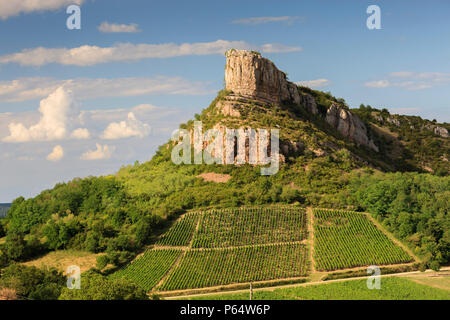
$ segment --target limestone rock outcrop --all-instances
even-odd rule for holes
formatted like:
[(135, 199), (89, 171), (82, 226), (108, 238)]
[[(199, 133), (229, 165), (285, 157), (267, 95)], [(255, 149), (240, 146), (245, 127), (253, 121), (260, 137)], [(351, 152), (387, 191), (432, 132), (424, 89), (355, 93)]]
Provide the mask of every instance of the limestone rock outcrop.
[(446, 138), (450, 137), (448, 130), (446, 128), (437, 126), (437, 127), (434, 128), (434, 132), (435, 134), (440, 136)]
[(232, 91), (236, 95), (246, 98), (258, 100), (276, 104), (289, 103), (300, 104), (300, 97), (297, 87), (294, 83), (288, 81), (285, 73), (277, 69), (274, 63), (267, 59), (262, 57), (259, 53), (251, 51), (232, 49), (226, 52), (227, 60), (225, 70), (225, 76), (226, 90)]
[(326, 117), (326, 121), (345, 137), (353, 141), (357, 144), (366, 146), (372, 149), (377, 152), (379, 151), (379, 148), (375, 145), (373, 141), (368, 138), (367, 133), (367, 129), (362, 120), (358, 117), (354, 115), (348, 110), (336, 104), (332, 104), (327, 111)]
[[(224, 116), (241, 117), (241, 111), (250, 103), (274, 104), (283, 105), (293, 104), (302, 105), (312, 114), (318, 114), (318, 108), (317, 103), (312, 95), (306, 93), (300, 94), (297, 85), (287, 80), (286, 74), (278, 69), (273, 62), (263, 57), (258, 53), (253, 51), (239, 50), (232, 49), (226, 52), (225, 83), (225, 88), (232, 93), (217, 103), (217, 107)], [(362, 120), (337, 104), (333, 104), (329, 109), (326, 116), (326, 121), (334, 127), (345, 137), (353, 141), (359, 145), (364, 145), (378, 152), (378, 147), (368, 138), (367, 129)], [(291, 148), (285, 147), (286, 154)]]
[(315, 115), (316, 114), (318, 113), (318, 109), (317, 104), (314, 98), (314, 97), (309, 94), (304, 94), (306, 95), (301, 95), (300, 99), (300, 103), (311, 113)]

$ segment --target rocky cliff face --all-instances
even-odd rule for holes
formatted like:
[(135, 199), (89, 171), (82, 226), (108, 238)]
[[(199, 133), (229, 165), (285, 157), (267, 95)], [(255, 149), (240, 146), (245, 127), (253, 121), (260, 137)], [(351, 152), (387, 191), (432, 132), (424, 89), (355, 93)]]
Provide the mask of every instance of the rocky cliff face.
[[(285, 73), (277, 69), (274, 63), (267, 59), (262, 57), (259, 53), (251, 51), (230, 49), (226, 54), (227, 59), (225, 70), (225, 74), (226, 90), (233, 92), (226, 99), (218, 103), (217, 107), (224, 115), (234, 117), (241, 117), (240, 109), (245, 108), (246, 101), (253, 100), (266, 104), (268, 103), (281, 105), (286, 104), (292, 104), (303, 105), (307, 111), (313, 114), (318, 114), (318, 109), (317, 104), (313, 96), (309, 94), (300, 94), (296, 84), (288, 81)], [(361, 119), (351, 113), (337, 104), (332, 104), (328, 110), (326, 117), (326, 121), (338, 130), (342, 135), (360, 145), (364, 145), (378, 152), (378, 147), (368, 138), (367, 129)]]
[(277, 104), (281, 104), (287, 102), (298, 104), (300, 103), (300, 97), (296, 85), (288, 81), (285, 73), (277, 69), (273, 62), (267, 59), (262, 57), (259, 53), (242, 50), (231, 49), (226, 54), (227, 60), (225, 70), (225, 75), (226, 89), (237, 95), (247, 98), (259, 100)]
[(360, 145), (364, 145), (378, 152), (379, 148), (368, 138), (367, 133), (367, 129), (366, 127), (360, 118), (354, 115), (349, 111), (335, 104), (332, 104), (327, 111), (326, 117), (326, 121), (331, 125), (337, 129), (342, 135)]

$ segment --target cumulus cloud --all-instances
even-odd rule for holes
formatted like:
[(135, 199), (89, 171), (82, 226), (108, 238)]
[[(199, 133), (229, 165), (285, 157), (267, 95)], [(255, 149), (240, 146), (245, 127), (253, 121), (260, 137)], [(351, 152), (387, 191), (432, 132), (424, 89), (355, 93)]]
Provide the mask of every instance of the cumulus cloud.
[(119, 24), (111, 23), (111, 24), (105, 21), (98, 28), (99, 32), (110, 33), (134, 33), (141, 32), (141, 31), (138, 26), (138, 25), (133, 23), (128, 25), (126, 24)]
[(75, 130), (71, 133), (71, 138), (79, 140), (85, 139), (89, 139), (90, 138), (90, 134), (88, 129), (84, 128), (79, 128)]
[(151, 78), (136, 78), (138, 77), (105, 79), (101, 78), (95, 79), (84, 78), (64, 80), (58, 80), (50, 78), (43, 78), (37, 77), (25, 78), (9, 81), (0, 81), (0, 101), (17, 102), (35, 99), (40, 99), (47, 96), (53, 92), (59, 87), (63, 86), (68, 90), (72, 91), (78, 100), (91, 99), (109, 97), (147, 95), (159, 94), (176, 95), (199, 95), (210, 94), (217, 91), (208, 87), (210, 83), (198, 81), (191, 81), (178, 77), (174, 77), (156, 76)]
[(165, 58), (194, 55), (201, 55), (222, 54), (230, 48), (256, 50), (267, 53), (280, 52), (288, 52), (301, 51), (301, 47), (294, 47), (277, 44), (265, 44), (261, 46), (253, 45), (243, 41), (234, 41), (218, 40), (211, 42), (185, 43), (181, 44), (168, 43), (162, 44), (141, 44), (121, 43), (111, 47), (102, 47), (86, 45), (70, 49), (64, 48), (48, 48), (40, 47), (32, 49), (26, 49), (19, 52), (0, 56), (0, 64), (17, 63), (23, 66), (42, 66), (47, 64), (54, 63), (65, 65), (89, 66), (101, 63), (128, 61), (136, 61), (144, 59), (159, 58)]
[(9, 124), (10, 135), (2, 140), (8, 142), (46, 141), (56, 140), (65, 138), (67, 131), (67, 124), (68, 118), (73, 102), (73, 98), (70, 92), (66, 91), (63, 87), (61, 87), (40, 102), (39, 112), (41, 113), (41, 117), (38, 123), (27, 128), (21, 123), (13, 123)]
[(326, 79), (318, 79), (314, 80), (304, 81), (294, 82), (298, 85), (307, 87), (312, 88), (316, 88), (325, 87), (329, 85), (330, 85), (330, 80)]
[(397, 72), (392, 72), (385, 76), (385, 79), (377, 81), (367, 82), (365, 84), (366, 87), (378, 88), (395, 87), (403, 88), (407, 90), (420, 90), (448, 84), (450, 83), (450, 73), (434, 72), (420, 72), (402, 71)]
[(81, 5), (85, 0), (4, 0), (0, 2), (0, 18), (5, 19), (9, 17), (18, 15), (21, 13), (28, 13), (36, 11), (45, 11), (56, 10), (74, 4)]
[(129, 112), (127, 121), (122, 121), (118, 123), (116, 122), (110, 123), (104, 132), (102, 136), (103, 139), (118, 139), (132, 137), (138, 137), (142, 138), (150, 134), (150, 126), (141, 122), (141, 121), (137, 120), (133, 112)]
[[(45, 99), (41, 100), (39, 109), (40, 117), (38, 122), (28, 127), (21, 122), (12, 122), (8, 124), (9, 132), (9, 136), (2, 138), (4, 142), (18, 143), (22, 142), (39, 141), (46, 141), (61, 140), (67, 138), (69, 130), (73, 124), (73, 120), (76, 112), (76, 104), (72, 92), (63, 87), (59, 87)], [(84, 139), (89, 136), (87, 129), (77, 129), (72, 133), (72, 137), (78, 139)]]
[(55, 146), (52, 152), (47, 156), (47, 160), (54, 162), (60, 161), (64, 156), (64, 152), (63, 148), (59, 145), (58, 145), (56, 146)]
[(90, 150), (82, 154), (81, 159), (84, 160), (96, 160), (107, 159), (111, 158), (112, 154), (115, 150), (114, 146), (103, 145), (103, 146), (97, 143), (96, 146), (97, 150)]
[(296, 21), (303, 21), (303, 18), (302, 18), (298, 16), (271, 16), (267, 17), (252, 17), (234, 20), (231, 22), (234, 24), (254, 25), (265, 24), (275, 22), (281, 22), (289, 24), (291, 24)]

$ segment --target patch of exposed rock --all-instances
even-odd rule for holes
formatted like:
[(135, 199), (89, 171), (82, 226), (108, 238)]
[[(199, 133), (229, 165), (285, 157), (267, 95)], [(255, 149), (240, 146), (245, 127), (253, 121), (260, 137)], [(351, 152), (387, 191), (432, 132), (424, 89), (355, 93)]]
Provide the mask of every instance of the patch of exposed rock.
[(317, 104), (314, 98), (309, 94), (305, 94), (300, 96), (300, 104), (302, 104), (307, 110), (308, 111), (313, 114), (316, 115), (318, 112)]
[(443, 127), (436, 127), (435, 126), (434, 131), (435, 134), (445, 138), (448, 138), (449, 137), (449, 133), (447, 129)]
[(226, 90), (232, 91), (236, 95), (246, 98), (259, 100), (277, 104), (288, 102), (296, 104), (300, 104), (300, 97), (297, 87), (294, 83), (288, 81), (285, 73), (279, 70), (272, 61), (262, 57), (259, 53), (251, 51), (232, 49), (226, 52), (227, 60), (225, 70), (225, 76)]
[(394, 118), (392, 118), (388, 117), (386, 120), (387, 122), (392, 124), (398, 127), (402, 126), (401, 125), (400, 121), (398, 119)]
[[(262, 57), (259, 53), (251, 51), (230, 49), (226, 54), (225, 81), (226, 90), (233, 92), (215, 106), (224, 116), (241, 117), (243, 108), (249, 107), (249, 104), (254, 102), (276, 104), (280, 105), (287, 104), (292, 104), (303, 105), (310, 114), (318, 114), (318, 109), (317, 104), (313, 96), (309, 94), (300, 94), (297, 87), (294, 83), (288, 81), (285, 73), (276, 68), (274, 63), (267, 59)], [(367, 137), (367, 129), (361, 119), (354, 115), (349, 111), (334, 103), (329, 109), (326, 116), (326, 121), (338, 130), (342, 135), (360, 145), (364, 145), (378, 152), (378, 147)], [(292, 151), (296, 152), (296, 148), (292, 146), (295, 144), (290, 143), (286, 146), (282, 146), (282, 153), (286, 154)]]
[(206, 182), (224, 183), (228, 182), (231, 178), (231, 176), (227, 174), (220, 174), (212, 172), (207, 172), (209, 173), (203, 173), (197, 176), (197, 177), (201, 178)]
[(332, 104), (327, 111), (326, 117), (326, 121), (345, 137), (353, 141), (358, 145), (363, 145), (368, 147), (377, 152), (379, 151), (379, 148), (375, 145), (373, 141), (368, 138), (367, 133), (367, 129), (365, 125), (361, 119), (355, 115), (354, 115), (348, 110), (336, 104)]

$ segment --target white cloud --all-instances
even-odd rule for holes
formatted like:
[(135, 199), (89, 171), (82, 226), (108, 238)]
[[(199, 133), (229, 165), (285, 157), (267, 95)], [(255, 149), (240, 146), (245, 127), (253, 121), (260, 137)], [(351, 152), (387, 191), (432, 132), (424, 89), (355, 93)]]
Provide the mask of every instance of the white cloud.
[(71, 133), (71, 138), (79, 140), (85, 139), (89, 139), (90, 138), (90, 134), (88, 129), (84, 128), (79, 128), (75, 130)]
[(86, 45), (70, 49), (64, 48), (48, 48), (40, 47), (32, 49), (26, 49), (19, 52), (0, 56), (0, 64), (17, 63), (23, 66), (42, 66), (47, 64), (54, 63), (65, 65), (88, 66), (101, 63), (128, 61), (136, 61), (144, 59), (159, 58), (165, 58), (194, 55), (224, 54), (229, 48), (242, 49), (257, 50), (268, 53), (277, 52), (287, 52), (300, 51), (301, 47), (293, 47), (277, 44), (265, 44), (261, 46), (252, 45), (244, 41), (234, 41), (218, 40), (211, 42), (185, 43), (181, 44), (168, 43), (162, 44), (141, 44), (121, 43), (111, 47), (102, 47)]
[(105, 21), (98, 28), (99, 31), (106, 33), (134, 33), (141, 32), (137, 24), (128, 24), (130, 25), (124, 24), (119, 24), (111, 23), (111, 24)]
[(2, 0), (0, 3), (0, 18), (5, 19), (9, 17), (18, 15), (21, 13), (28, 13), (36, 11), (46, 11), (55, 10), (74, 4), (81, 5), (85, 0)]
[(366, 87), (382, 88), (391, 87), (396, 87), (403, 88), (407, 90), (420, 90), (434, 87), (450, 83), (450, 73), (434, 72), (419, 72), (401, 71), (399, 72), (394, 72), (390, 73), (385, 77), (389, 79), (386, 79), (377, 81), (367, 82), (365, 84)]
[(10, 135), (2, 140), (8, 142), (48, 141), (66, 138), (67, 130), (67, 124), (70, 111), (74, 102), (71, 93), (61, 87), (40, 102), (39, 112), (41, 113), (41, 117), (38, 123), (27, 128), (21, 123), (10, 123), (9, 126)]
[(132, 137), (138, 137), (142, 138), (148, 136), (150, 133), (150, 126), (141, 122), (141, 121), (137, 120), (133, 112), (129, 112), (127, 121), (122, 121), (118, 123), (116, 122), (110, 123), (104, 132), (102, 136), (103, 139), (118, 139)]
[(274, 22), (281, 22), (291, 24), (295, 21), (300, 20), (300, 21), (304, 20), (301, 17), (297, 16), (273, 16), (269, 17), (254, 17), (239, 19), (232, 21), (233, 24), (255, 25), (264, 24)]
[(321, 78), (323, 79), (310, 80), (308, 81), (304, 81), (294, 82), (298, 85), (307, 87), (312, 88), (316, 88), (325, 87), (331, 84), (330, 80)]
[(54, 92), (57, 88), (63, 86), (72, 92), (79, 100), (108, 97), (147, 95), (159, 94), (178, 95), (202, 95), (217, 92), (215, 90), (208, 88), (209, 83), (198, 81), (191, 81), (178, 77), (174, 77), (156, 76), (151, 78), (122, 78), (106, 79), (102, 78), (94, 79), (88, 79), (84, 78), (64, 80), (58, 80), (51, 78), (41, 78), (37, 77), (29, 78), (25, 78), (9, 81), (0, 81), (0, 101), (17, 102), (43, 98)]
[(366, 87), (377, 88), (385, 88), (389, 86), (390, 84), (391, 83), (387, 80), (381, 80), (377, 81), (367, 82), (365, 84)]
[(389, 76), (394, 77), (400, 77), (398, 78), (408, 77), (412, 76), (414, 74), (413, 72), (405, 71), (402, 71), (398, 72), (393, 72), (389, 74)]
[(398, 107), (400, 108), (389, 108), (389, 111), (394, 114), (411, 114), (416, 115), (419, 110), (420, 112), (420, 108), (416, 107), (404, 108)]
[(81, 111), (79, 118), (80, 122), (85, 126), (92, 129), (96, 128), (100, 130), (96, 136), (103, 137), (105, 130), (112, 122), (119, 123), (125, 120), (123, 119), (128, 119), (128, 114), (133, 113), (138, 120), (144, 123), (151, 124), (151, 133), (156, 135), (160, 133), (161, 127), (167, 126), (167, 123), (171, 123), (177, 119), (181, 121), (186, 121), (178, 117), (183, 113), (181, 109), (156, 106), (149, 104), (144, 104), (129, 108), (112, 109), (90, 110)]
[[(39, 109), (40, 117), (37, 123), (33, 124), (28, 127), (21, 122), (10, 122), (8, 126), (10, 135), (2, 139), (4, 142), (17, 143), (35, 141), (46, 141), (61, 140), (67, 138), (69, 131), (75, 122), (77, 107), (72, 92), (63, 87), (59, 87), (46, 98), (41, 100)], [(77, 129), (72, 133), (71, 137), (77, 139), (84, 139), (89, 137), (89, 132), (85, 129)]]
[(109, 159), (114, 151), (115, 151), (115, 147), (113, 146), (103, 145), (103, 146), (97, 143), (96, 146), (97, 149), (88, 151), (82, 154), (81, 159), (84, 160), (94, 160)]
[(55, 162), (60, 161), (64, 156), (64, 152), (63, 148), (59, 145), (58, 145), (56, 146), (55, 146), (52, 152), (47, 156), (47, 160)]
[(300, 47), (287, 46), (282, 44), (276, 43), (272, 43), (274, 44), (263, 44), (259, 50), (264, 53), (283, 53), (298, 52), (304, 50)]

